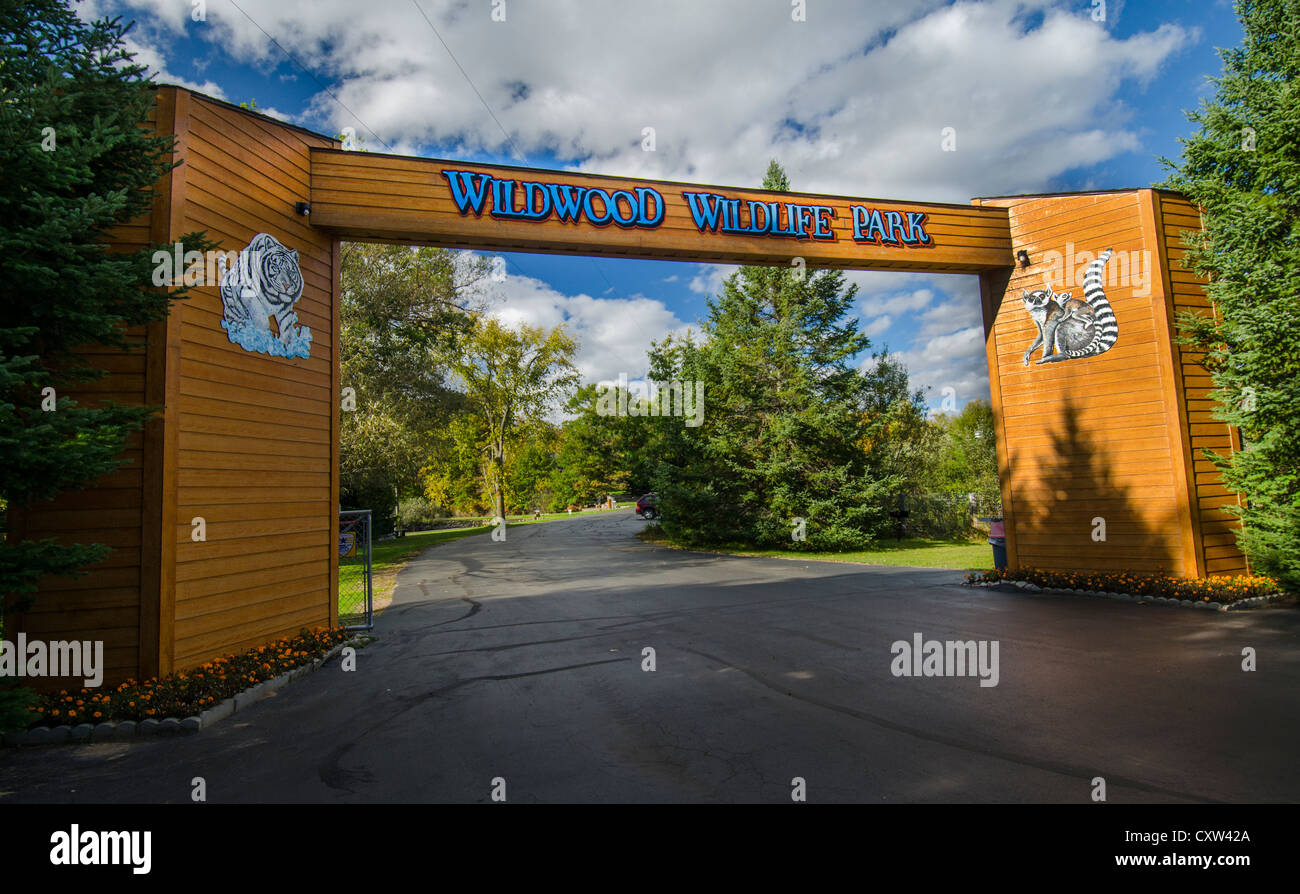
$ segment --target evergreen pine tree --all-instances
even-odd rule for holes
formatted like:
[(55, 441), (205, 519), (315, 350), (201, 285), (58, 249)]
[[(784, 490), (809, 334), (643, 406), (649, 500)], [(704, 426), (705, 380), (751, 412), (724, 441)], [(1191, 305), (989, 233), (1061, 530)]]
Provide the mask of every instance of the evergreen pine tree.
[(1300, 585), (1300, 127), (1300, 0), (1239, 0), (1236, 10), (1245, 30), (1243, 46), (1220, 51), (1224, 64), (1215, 99), (1188, 116), (1200, 131), (1184, 142), (1183, 156), (1166, 186), (1180, 191), (1202, 207), (1204, 233), (1190, 237), (1189, 267), (1207, 278), (1212, 312), (1180, 318), (1189, 343), (1204, 351), (1204, 363), (1212, 375), (1218, 417), (1240, 431), (1244, 448), (1226, 457), (1212, 454), (1226, 486), (1242, 495), (1240, 544), (1257, 570), (1277, 574), (1293, 587)]
[[(866, 445), (878, 420), (869, 412), (871, 380), (856, 369), (852, 359), (870, 345), (853, 318), (846, 319), (857, 291), (838, 271), (803, 272), (799, 267), (746, 267), (726, 279), (720, 294), (710, 299), (700, 343), (666, 341), (652, 351), (652, 379), (703, 380), (705, 403), (702, 425), (691, 429), (679, 418), (658, 418), (662, 456), (658, 475), (665, 532), (683, 542), (731, 542), (774, 547), (840, 549), (861, 546), (880, 534), (887, 519), (885, 506), (898, 481), (872, 464)], [(763, 182), (764, 189), (788, 191), (790, 183), (781, 167), (773, 160)], [(805, 540), (794, 539), (798, 519), (804, 519)]]
[[(170, 295), (151, 289), (152, 252), (109, 252), (104, 232), (150, 209), (152, 186), (170, 166), (171, 141), (145, 126), (154, 106), (154, 87), (123, 46), (126, 27), (115, 21), (83, 22), (63, 0), (24, 0), (0, 4), (0, 197), (0, 449), (0, 511), (47, 499), (66, 489), (84, 487), (117, 468), (129, 435), (140, 428), (149, 410), (112, 404), (82, 406), (62, 396), (65, 389), (100, 377), (90, 345), (131, 348), (128, 328), (166, 316)], [(30, 594), (43, 574), (67, 574), (108, 554), (103, 545), (65, 545), (52, 538), (14, 542), (0, 535), (0, 576), (6, 596)], [(203, 249), (207, 243), (190, 239), (185, 248)]]

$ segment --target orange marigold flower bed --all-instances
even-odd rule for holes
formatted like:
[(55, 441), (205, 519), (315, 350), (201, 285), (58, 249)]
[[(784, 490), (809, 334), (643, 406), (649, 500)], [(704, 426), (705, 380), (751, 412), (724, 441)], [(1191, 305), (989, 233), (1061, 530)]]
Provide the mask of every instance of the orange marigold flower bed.
[[(97, 722), (139, 721), (149, 718), (188, 717), (197, 715), (214, 704), (258, 683), (269, 680), (322, 656), (335, 646), (351, 638), (354, 634), (341, 628), (319, 627), (240, 654), (217, 658), (196, 668), (140, 682), (129, 680), (110, 690), (86, 688), (76, 692), (63, 691), (42, 697), (30, 707), (32, 726), (58, 726), (65, 717), (80, 722), (78, 707), (92, 701), (97, 709), (93, 715)], [(266, 649), (275, 649), (275, 657), (267, 659)], [(222, 673), (211, 673), (219, 667)]]
[(1110, 572), (1071, 572), (1027, 567), (967, 573), (963, 582), (968, 585), (996, 583), (1004, 581), (1024, 581), (1046, 589), (1082, 590), (1181, 600), (1192, 602), (1211, 602), (1229, 604), (1253, 597), (1279, 595), (1284, 591), (1277, 580), (1261, 575), (1218, 576), (1205, 578), (1186, 578), (1163, 574), (1140, 573), (1128, 571)]

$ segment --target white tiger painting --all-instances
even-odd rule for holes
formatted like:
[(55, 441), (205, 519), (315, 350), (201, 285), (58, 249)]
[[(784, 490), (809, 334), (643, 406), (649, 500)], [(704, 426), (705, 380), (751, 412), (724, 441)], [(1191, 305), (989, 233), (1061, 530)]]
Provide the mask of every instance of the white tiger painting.
[(230, 341), (250, 351), (288, 358), (309, 356), (312, 336), (309, 327), (298, 325), (294, 306), (302, 295), (303, 283), (296, 250), (289, 249), (270, 234), (259, 232), (239, 255), (235, 267), (228, 269), (224, 257), (219, 258), (220, 291), (224, 312), (222, 323)]

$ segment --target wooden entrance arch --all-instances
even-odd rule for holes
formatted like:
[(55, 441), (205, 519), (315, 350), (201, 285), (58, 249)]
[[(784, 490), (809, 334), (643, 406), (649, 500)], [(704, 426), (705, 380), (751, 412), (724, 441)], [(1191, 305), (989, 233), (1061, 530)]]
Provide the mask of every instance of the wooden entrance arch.
[[(1232, 432), (1210, 417), (1208, 376), (1172, 338), (1175, 312), (1206, 305), (1200, 282), (1180, 268), (1182, 230), (1200, 228), (1195, 209), (1177, 195), (1148, 189), (975, 200), (970, 206), (766, 192), (343, 151), (327, 137), (173, 86), (158, 91), (157, 128), (176, 135), (180, 165), (162, 180), (152, 212), (113, 234), (123, 250), (174, 242), (197, 229), (235, 253), (265, 234), (302, 279), (291, 340), (267, 350), (269, 335), (251, 325), (236, 338), (231, 316), (297, 287), (281, 264), (263, 295), (249, 278), (225, 294), (214, 284), (200, 286), (163, 321), (137, 333), (143, 349), (131, 355), (100, 352), (111, 375), (74, 396), (160, 406), (163, 411), (126, 453), (130, 464), (91, 487), (15, 515), (12, 536), (108, 543), (115, 552), (83, 578), (44, 580), (35, 607), (14, 625), (31, 638), (105, 640), (108, 681), (164, 673), (336, 619), (339, 397), (338, 308), (340, 239), (620, 257), (978, 274), (1011, 563), (1052, 568), (1166, 570), (1191, 576), (1245, 570), (1222, 506), (1234, 501), (1199, 454), (1200, 448), (1233, 449)], [(1056, 263), (1066, 280), (1087, 266), (1068, 262), (1108, 249), (1151, 272), (1105, 284), (1120, 336), (1101, 356), (1040, 365), (1022, 363), (1037, 329), (1020, 300), (1022, 289), (1039, 288)], [(205, 519), (206, 540), (194, 540), (192, 520)], [(1106, 519), (1106, 541), (1094, 540), (1096, 518)]]

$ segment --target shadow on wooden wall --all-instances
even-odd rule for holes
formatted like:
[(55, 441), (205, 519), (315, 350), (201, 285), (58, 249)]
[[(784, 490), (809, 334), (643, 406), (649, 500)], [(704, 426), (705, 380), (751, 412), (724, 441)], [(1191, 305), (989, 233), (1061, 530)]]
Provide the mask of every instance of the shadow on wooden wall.
[[(1018, 551), (1020, 566), (1072, 570), (1180, 571), (1180, 561), (1172, 547), (1179, 542), (1179, 524), (1168, 491), (1172, 482), (1156, 468), (1145, 467), (1142, 460), (1113, 455), (1102, 436), (1090, 432), (1072, 399), (1064, 397), (1059, 408), (1050, 450), (1040, 455), (1036, 469), (1015, 476)], [(1104, 540), (1100, 538), (1100, 520), (1104, 521)]]

